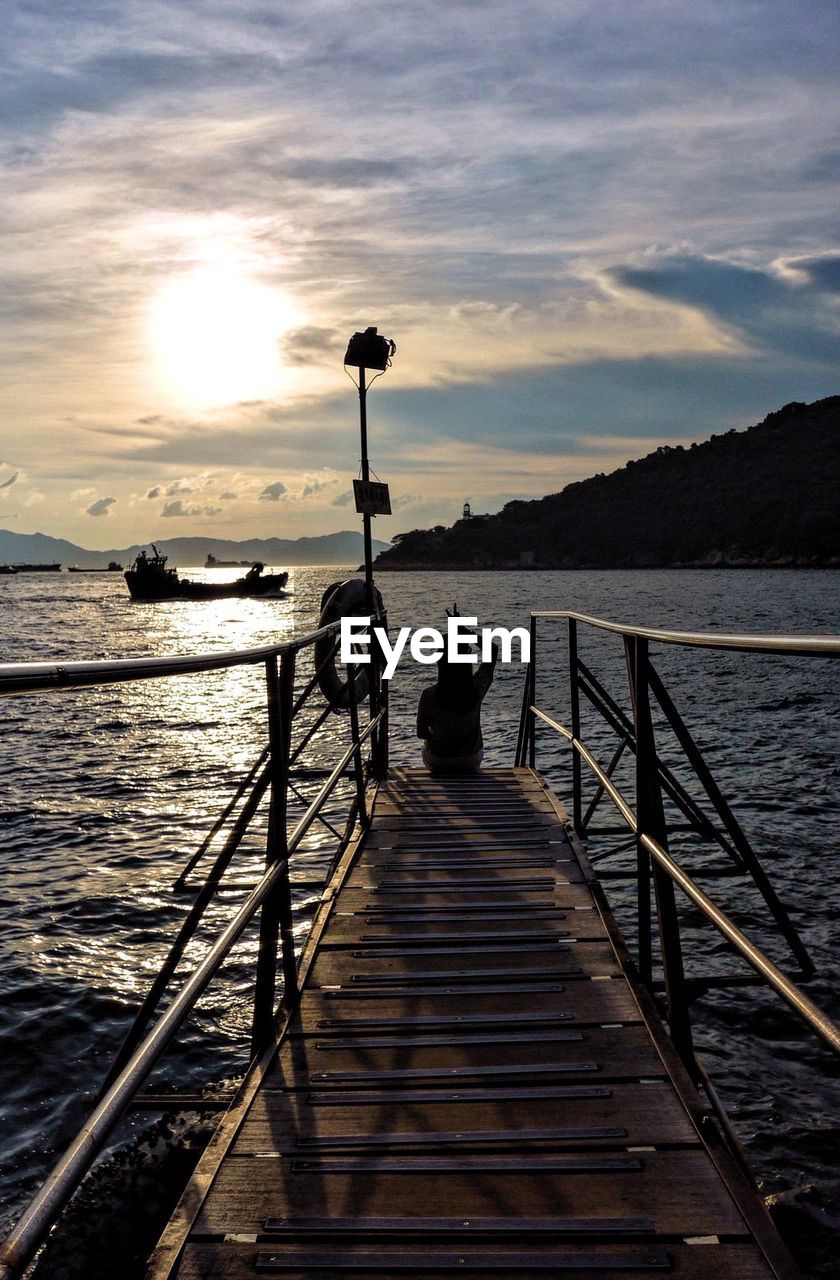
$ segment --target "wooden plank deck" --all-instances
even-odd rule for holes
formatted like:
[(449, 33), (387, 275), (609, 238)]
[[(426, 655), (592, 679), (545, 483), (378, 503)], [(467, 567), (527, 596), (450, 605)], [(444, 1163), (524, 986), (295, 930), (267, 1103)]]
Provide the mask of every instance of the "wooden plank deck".
[(299, 1280), (342, 1276), (441, 1278), (460, 1272), (474, 1277), (673, 1275), (686, 1280), (760, 1280), (797, 1276), (754, 1191), (720, 1142), (643, 991), (590, 870), (567, 836), (562, 810), (533, 770), (502, 769), (462, 778), (434, 779), (423, 771), (396, 770), (377, 796), (372, 829), (338, 868), (304, 954), (302, 999), (274, 1050), (251, 1075), (204, 1157), (149, 1267), (152, 1280), (276, 1275)]

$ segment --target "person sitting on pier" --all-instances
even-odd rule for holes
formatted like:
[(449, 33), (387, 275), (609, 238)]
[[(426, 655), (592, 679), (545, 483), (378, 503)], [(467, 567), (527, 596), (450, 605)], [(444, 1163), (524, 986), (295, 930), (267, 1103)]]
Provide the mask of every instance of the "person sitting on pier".
[(491, 661), (483, 662), (474, 672), (471, 664), (449, 662), (444, 653), (438, 661), (436, 683), (423, 689), (420, 696), (417, 715), (417, 736), (424, 740), (421, 757), (431, 773), (469, 773), (478, 771), (484, 754), (480, 720), (481, 704), (492, 682), (499, 651), (494, 644)]

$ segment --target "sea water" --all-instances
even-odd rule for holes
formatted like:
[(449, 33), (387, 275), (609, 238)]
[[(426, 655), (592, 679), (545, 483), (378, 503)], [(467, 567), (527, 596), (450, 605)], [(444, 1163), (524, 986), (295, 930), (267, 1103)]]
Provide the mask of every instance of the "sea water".
[[(226, 672), (3, 700), (0, 763), (0, 1102), (2, 1109), (2, 1221), (13, 1218), (74, 1133), (190, 901), (171, 885), (265, 743), (265, 685), (260, 666)], [(840, 1018), (840, 962), (836, 930), (840, 899), (836, 844), (839, 662), (652, 647), (652, 659), (809, 948), (819, 971), (807, 991), (834, 1019)], [(675, 629), (840, 634), (840, 577), (830, 572), (775, 571), (391, 573), (380, 578), (391, 626), (445, 626), (445, 609), (454, 605), (484, 625), (527, 626), (530, 609), (573, 610), (621, 622)], [(765, 1192), (796, 1203), (799, 1232), (813, 1233), (812, 1274), (828, 1275), (840, 1237), (840, 1162), (837, 1144), (836, 1063), (775, 997), (761, 989), (709, 994), (694, 1010), (697, 1050), (716, 1082)], [(120, 575), (23, 574), (0, 579), (0, 655), (4, 661), (91, 659), (221, 651), (284, 641), (313, 629), (323, 588), (352, 572), (331, 568), (295, 569), (286, 599), (134, 604)], [(247, 1059), (255, 937), (245, 936), (154, 1077), (155, 1088), (195, 1089), (241, 1071)], [(499, 667), (483, 713), (486, 765), (512, 763), (524, 671), (515, 663)], [(264, 819), (256, 823), (186, 960), (187, 970), (257, 878), (264, 856)], [(391, 682), (391, 762), (419, 765), (413, 713), (430, 670), (405, 659)], [(538, 701), (568, 722), (565, 624), (547, 619), (538, 625)], [(335, 843), (331, 831), (317, 827), (294, 869), (296, 933), (304, 938)], [(739, 880), (718, 880), (705, 886), (772, 957), (789, 966), (759, 898)], [(687, 971), (746, 972), (695, 911), (683, 910)], [(620, 639), (580, 628), (581, 655), (626, 708), (626, 676)], [(538, 734), (537, 763), (561, 797), (570, 800), (569, 750), (548, 728)], [(315, 742), (308, 763), (332, 764), (346, 739), (347, 717), (335, 716)], [(584, 709), (584, 735), (605, 762), (617, 741), (594, 714)], [(618, 915), (633, 942), (632, 894), (616, 880), (611, 891)], [(659, 724), (661, 746), (689, 786), (689, 777)], [(602, 804), (595, 822), (615, 826), (615, 817)], [(612, 847), (605, 837), (589, 845), (596, 857)], [(706, 857), (684, 848), (695, 872)], [(615, 776), (633, 794), (627, 766)], [(627, 866), (620, 852), (599, 866)]]

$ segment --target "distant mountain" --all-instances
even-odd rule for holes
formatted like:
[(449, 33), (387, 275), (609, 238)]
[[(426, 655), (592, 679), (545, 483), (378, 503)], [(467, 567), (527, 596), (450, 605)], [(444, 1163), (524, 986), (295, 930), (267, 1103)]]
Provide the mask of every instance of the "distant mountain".
[(840, 566), (840, 395), (809, 404), (793, 402), (746, 431), (733, 430), (691, 447), (666, 446), (607, 475), (599, 474), (539, 500), (510, 502), (497, 515), (458, 520), (453, 526), (401, 533), (377, 560), (377, 569), (507, 568), (512, 567), (590, 568), (821, 565)]
[[(236, 541), (205, 537), (183, 537), (154, 539), (162, 553), (170, 557), (170, 562), (178, 567), (203, 565), (209, 553), (226, 560), (260, 560), (269, 565), (288, 567), (308, 565), (356, 565), (363, 559), (363, 541), (360, 531), (343, 531), (332, 534), (298, 538), (294, 540), (274, 538)], [(0, 529), (0, 563), (31, 562), (60, 562), (64, 568), (72, 564), (82, 567), (105, 567), (109, 560), (117, 560), (127, 567), (143, 546), (150, 547), (150, 542), (120, 549), (91, 551), (64, 540), (39, 533), (22, 534)], [(387, 542), (373, 540), (374, 555), (388, 548)]]
[(78, 557), (93, 557), (97, 564), (101, 561), (107, 566), (108, 553), (88, 553), (71, 542), (39, 533), (30, 535), (17, 533), (7, 530), (0, 530), (0, 563), (4, 564), (17, 562), (38, 563), (49, 563), (58, 562), (65, 566), (69, 563), (76, 563)]

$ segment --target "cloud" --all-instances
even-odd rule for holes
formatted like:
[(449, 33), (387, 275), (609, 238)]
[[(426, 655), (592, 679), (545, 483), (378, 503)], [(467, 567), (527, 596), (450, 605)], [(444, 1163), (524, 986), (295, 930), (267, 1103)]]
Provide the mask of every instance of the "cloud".
[(287, 332), (284, 336), (281, 346), (281, 357), (290, 364), (301, 366), (322, 364), (327, 361), (332, 361), (343, 352), (346, 346), (346, 338), (327, 328), (316, 326), (307, 326)]
[[(440, 477), (459, 478), (466, 497), (476, 492), (491, 449), (505, 450), (509, 472), (521, 464), (529, 467), (528, 491), (539, 496), (560, 486), (569, 460), (591, 458), (594, 470), (604, 469), (603, 453), (625, 460), (636, 456), (637, 440), (678, 442), (703, 439), (712, 433), (750, 425), (762, 419), (769, 407), (785, 404), (793, 381), (799, 400), (813, 400), (836, 392), (836, 371), (831, 367), (811, 366), (804, 370), (795, 358), (777, 354), (771, 359), (758, 352), (722, 357), (645, 358), (637, 360), (596, 359), (529, 374), (519, 373), (488, 384), (394, 392), (393, 405), (383, 392), (380, 415), (398, 426), (376, 442), (376, 470), (384, 480), (394, 479), (396, 470), (415, 479), (406, 488), (415, 489), (422, 476), (431, 500)], [(530, 468), (531, 455), (543, 456), (542, 472)], [(476, 441), (476, 424), (481, 423), (480, 445)], [(511, 479), (506, 487), (523, 487)]]
[(222, 512), (222, 507), (212, 505), (196, 506), (185, 505), (182, 499), (177, 499), (166, 503), (161, 512), (161, 516), (167, 518), (213, 516)]
[(236, 492), (230, 491), (223, 491), (219, 496), (221, 501), (230, 500), (235, 500), (238, 496)]
[(162, 495), (168, 497), (186, 496), (211, 487), (216, 483), (216, 476), (206, 472), (192, 477), (185, 477), (174, 480), (165, 485), (155, 485), (146, 492), (146, 499), (156, 499)]
[[(355, 475), (358, 443), (355, 396), (339, 365), (352, 330), (375, 324), (399, 342), (394, 367), (369, 397), (371, 456), (382, 474), (442, 505), (444, 481), (480, 498), (489, 449), (546, 463), (508, 481), (493, 474), (494, 489), (540, 491), (563, 481), (562, 469), (598, 458), (594, 440), (685, 439), (757, 420), (775, 406), (836, 391), (837, 193), (836, 7), (819, 1), (793, 22), (789, 1), (604, 4), (535, 0), (523, 9), (504, 0), (436, 5), (434, 23), (421, 6), (244, 4), (178, 5), (108, 5), (50, 5), (18, 4), (4, 44), (2, 176), (15, 197), (0, 207), (5, 254), (0, 285), (11, 318), (0, 321), (0, 344), (12, 370), (0, 386), (1, 413), (19, 425), (15, 459), (47, 491), (50, 531), (82, 539), (85, 506), (101, 492), (119, 496), (110, 520), (131, 538), (129, 494), (215, 505), (235, 491), (261, 533), (277, 518), (270, 503), (303, 496), (320, 461)], [(139, 322), (166, 281), (217, 262), (277, 292), (289, 332), (268, 342), (282, 384), (277, 399), (201, 412), (167, 384)], [(312, 503), (283, 509), (296, 529), (312, 519)], [(192, 469), (217, 467), (219, 482), (201, 489)], [(335, 489), (323, 501), (349, 508), (353, 497)], [(270, 472), (286, 474), (287, 491), (264, 484)], [(83, 482), (97, 486), (89, 498), (66, 499)]]
[(265, 486), (259, 496), (259, 501), (267, 501), (276, 502), (282, 499), (288, 493), (284, 482), (277, 481)]
[(0, 490), (8, 489), (17, 482), (21, 473), (16, 470), (11, 476), (0, 483)]
[(300, 494), (301, 498), (307, 498), (318, 494), (335, 487), (339, 482), (338, 476), (330, 475), (325, 477), (317, 477), (306, 479)]
[(810, 278), (817, 286), (835, 293), (840, 292), (840, 254), (832, 254), (824, 257), (798, 260), (794, 263), (795, 267), (806, 271)]
[(118, 500), (114, 497), (104, 497), (97, 500), (86, 508), (86, 514), (92, 517), (100, 517), (108, 515), (110, 509)]
[(653, 259), (650, 265), (614, 267), (606, 274), (617, 284), (668, 301), (697, 308), (714, 319), (732, 327), (756, 350), (783, 352), (805, 360), (835, 364), (840, 356), (840, 317), (830, 300), (826, 300), (816, 284), (835, 288), (840, 280), (840, 259), (828, 257), (794, 265), (807, 268), (808, 278), (803, 282), (791, 275), (699, 255), (664, 255)]

